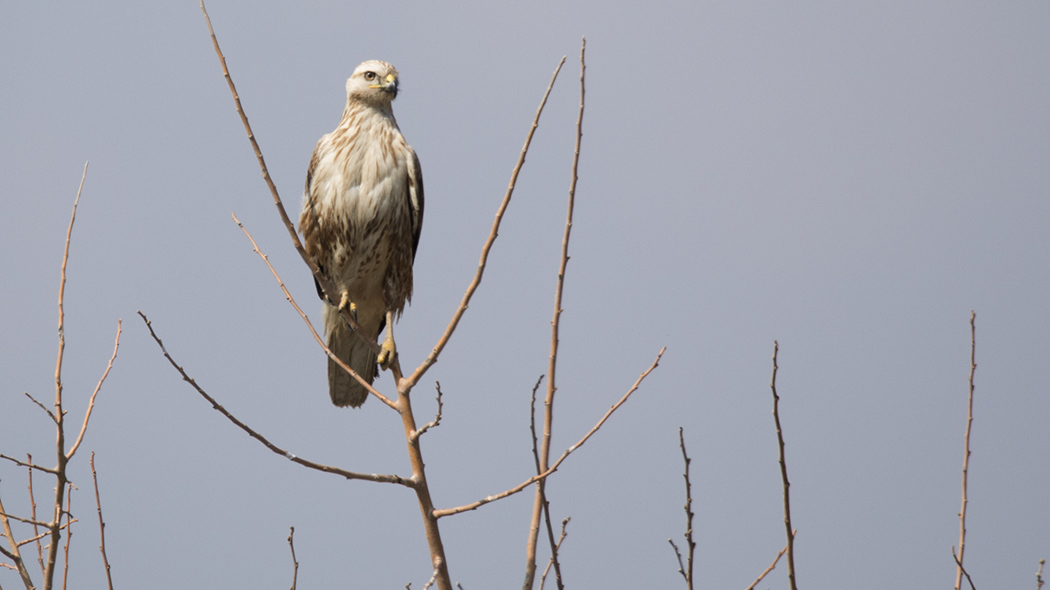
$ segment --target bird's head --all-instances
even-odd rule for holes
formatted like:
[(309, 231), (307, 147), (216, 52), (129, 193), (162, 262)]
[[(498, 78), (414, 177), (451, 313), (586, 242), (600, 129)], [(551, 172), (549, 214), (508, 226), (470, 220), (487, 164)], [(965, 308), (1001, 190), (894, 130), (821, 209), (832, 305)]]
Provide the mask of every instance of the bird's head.
[(396, 97), (398, 90), (398, 71), (394, 66), (386, 62), (375, 60), (368, 60), (359, 65), (347, 81), (347, 91), (348, 99), (354, 99), (378, 106), (388, 105)]

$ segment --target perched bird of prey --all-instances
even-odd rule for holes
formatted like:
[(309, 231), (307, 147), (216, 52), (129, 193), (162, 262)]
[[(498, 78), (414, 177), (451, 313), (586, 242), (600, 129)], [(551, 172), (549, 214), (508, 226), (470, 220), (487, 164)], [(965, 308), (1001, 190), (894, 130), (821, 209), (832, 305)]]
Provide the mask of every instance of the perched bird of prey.
[[(339, 301), (327, 300), (318, 285), (318, 293), (324, 301), (324, 322), (328, 348), (370, 384), (377, 373), (377, 362), (386, 370), (397, 356), (391, 326), (410, 300), (413, 287), (412, 267), (420, 236), (424, 206), (422, 176), (418, 158), (400, 132), (390, 105), (398, 93), (398, 71), (389, 63), (372, 60), (360, 64), (347, 81), (347, 103), (337, 128), (319, 139), (308, 168), (299, 230), (306, 250), (335, 287)], [(329, 358), (328, 377), (331, 401), (338, 406), (360, 406), (369, 395), (365, 387)], [(356, 335), (339, 312), (348, 307), (362, 331)], [(378, 358), (368, 342), (375, 342), (385, 325), (387, 331)]]

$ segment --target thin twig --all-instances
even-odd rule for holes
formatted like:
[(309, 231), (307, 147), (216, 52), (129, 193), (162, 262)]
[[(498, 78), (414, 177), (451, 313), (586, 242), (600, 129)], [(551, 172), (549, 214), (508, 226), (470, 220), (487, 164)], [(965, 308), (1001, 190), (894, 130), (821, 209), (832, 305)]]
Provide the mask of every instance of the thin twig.
[[(566, 528), (572, 517), (567, 517), (562, 520), (561, 532), (556, 545), (556, 550), (560, 553), (560, 548), (567, 535)], [(547, 576), (554, 562), (553, 555), (551, 556), (540, 578), (539, 590), (543, 590)]]
[(297, 580), (297, 575), (299, 564), (296, 558), (295, 554), (293, 538), (294, 536), (294, 526), (290, 528), (290, 533), (287, 539), (290, 549), (293, 566), (293, 578), (290, 590), (296, 590)]
[(1045, 563), (1045, 559), (1039, 559), (1039, 567), (1036, 574), (1037, 586), (1037, 590), (1041, 590), (1044, 584), (1044, 581), (1042, 577), (1043, 568)]
[(953, 545), (952, 550), (952, 554), (958, 568), (962, 573), (965, 577), (971, 588), (971, 590), (976, 590), (973, 582), (969, 574), (963, 566), (960, 556), (956, 554), (955, 548)]
[[(558, 272), (556, 282), (554, 307), (551, 325), (551, 339), (547, 379), (547, 390), (544, 407), (544, 426), (537, 472), (545, 471), (549, 464), (555, 394), (557, 390), (556, 375), (560, 321), (565, 279), (569, 257), (568, 253), (573, 219), (575, 194), (578, 178), (578, 167), (582, 138), (582, 127), (585, 100), (585, 37), (581, 41), (580, 66), (580, 99), (576, 129), (576, 138), (567, 203), (567, 211)], [(564, 588), (549, 509), (549, 502), (546, 496), (545, 480), (539, 480), (536, 486), (532, 519), (526, 554), (526, 572), (523, 588), (529, 590), (533, 586), (536, 564), (536, 544), (538, 540), (539, 519), (542, 515), (547, 532), (556, 582), (559, 590)]]
[(100, 550), (103, 560), (107, 581), (107, 586), (109, 590), (113, 590), (113, 585), (111, 575), (111, 567), (107, 556), (105, 544), (105, 524), (103, 519), (96, 471), (94, 461), (94, 452), (92, 452), (89, 461), (91, 469), (99, 523), (100, 539)]
[(417, 439), (428, 430), (439, 425), (442, 419), (443, 405), (443, 394), (440, 386), (440, 382), (435, 381), (437, 394), (436, 396), (437, 406), (437, 412), (434, 420), (426, 424), (414, 433), (410, 435), (410, 442)]
[(962, 468), (961, 501), (961, 508), (959, 514), (959, 545), (957, 563), (958, 564), (955, 585), (955, 590), (960, 590), (962, 577), (965, 572), (963, 565), (965, 545), (966, 527), (965, 523), (968, 501), (967, 492), (968, 463), (970, 455), (970, 437), (973, 418), (974, 375), (976, 367), (975, 356), (975, 312), (971, 310), (970, 326), (971, 330), (971, 353), (970, 358), (971, 364), (968, 382), (969, 387), (968, 400), (968, 410), (966, 427), (964, 439), (964, 458)]
[(43, 404), (27, 392), (24, 392), (24, 395), (29, 398), (32, 402), (45, 411), (52, 420), (53, 422), (57, 422), (57, 421), (53, 412)]
[(476, 272), (448, 326), (431, 352), (421, 364), (407, 379), (409, 385), (414, 385), (437, 360), (443, 349), (447, 344), (467, 308), (474, 293), (480, 285), (486, 266), (489, 253), (496, 238), (504, 214), (509, 204), (519, 175), (548, 97), (560, 70), (565, 60), (563, 56), (554, 72), (538, 108), (516, 164), (512, 171), (508, 188), (498, 209), (489, 235), (482, 249)]
[(234, 221), (250, 241), (253, 247), (253, 251), (260, 256), (277, 281), (287, 300), (293, 307), (304, 321), (315, 340), (322, 348), (329, 357), (367, 389), (370, 393), (392, 409), (397, 410), (396, 404), (377, 390), (350, 367), (341, 359), (333, 353), (315, 329), (305, 313), (298, 305), (286, 287), (283, 281), (269, 261), (268, 256), (261, 252), (253, 237), (238, 219), (235, 214), (231, 214)]
[(514, 495), (536, 482), (547, 477), (558, 469), (564, 460), (573, 452), (584, 445), (589, 438), (594, 435), (612, 414), (627, 401), (630, 396), (637, 390), (641, 383), (657, 366), (667, 347), (663, 347), (648, 369), (644, 371), (632, 386), (603, 416), (579, 441), (566, 449), (558, 459), (544, 472), (530, 478), (514, 487), (498, 494), (492, 495), (466, 505), (434, 511), (435, 517), (439, 518), (474, 510), (486, 504)]
[(67, 588), (69, 557), (69, 548), (73, 530), (71, 526), (73, 520), (71, 512), (71, 503), (73, 487), (73, 483), (67, 483), (66, 506), (66, 520), (67, 526), (66, 537), (64, 547), (62, 586), (63, 590)]
[(0, 454), (0, 459), (8, 460), (19, 466), (40, 471), (54, 475), (56, 472), (54, 469), (45, 467), (32, 463), (27, 463), (6, 455)]
[(779, 463), (782, 477), (784, 508), (784, 519), (787, 537), (787, 562), (789, 583), (791, 590), (797, 590), (795, 575), (793, 547), (794, 535), (791, 523), (789, 491), (790, 484), (788, 478), (785, 457), (785, 447), (778, 409), (779, 403), (779, 397), (776, 390), (778, 343), (774, 340), (773, 367), (772, 377), (770, 385), (774, 401), (773, 410), (779, 449)]
[[(774, 569), (780, 559), (788, 549), (786, 545), (785, 548), (780, 551), (774, 560), (758, 577), (746, 590), (753, 590), (762, 580), (769, 573)], [(798, 531), (793, 531), (792, 536), (797, 532)]]
[(151, 322), (142, 312), (138, 311), (138, 315), (143, 319), (153, 338), (170, 364), (179, 372), (183, 379), (188, 383), (218, 411), (233, 423), (273, 452), (303, 466), (322, 472), (335, 474), (346, 478), (396, 484), (414, 488), (416, 484), (411, 480), (395, 475), (359, 473), (325, 465), (304, 459), (276, 446), (263, 436), (241, 421), (229, 412), (205, 391), (176, 363), (154, 331)]
[[(31, 511), (30, 515), (32, 519), (36, 519), (36, 515), (37, 507), (35, 499), (35, 493), (33, 489), (33, 478), (32, 458), (31, 454), (27, 453), (27, 468), (28, 492), (30, 497)], [(39, 539), (44, 535), (40, 533), (38, 527), (34, 525), (35, 544), (37, 550), (39, 567), (42, 575), (44, 570), (42, 546)]]
[(89, 420), (93, 410), (96, 397), (99, 392), (111, 369), (116, 358), (122, 331), (121, 324), (122, 320), (118, 320), (117, 332), (113, 352), (111, 357), (103, 374), (97, 384), (90, 398), (81, 429), (75, 442), (66, 455), (67, 459), (71, 459), (81, 443), (87, 428)]
[(677, 547), (670, 538), (669, 541), (674, 548), (679, 564), (679, 573), (684, 577), (688, 590), (693, 590), (694, 555), (696, 544), (693, 539), (693, 522), (694, 514), (691, 508), (692, 504), (691, 491), (690, 468), (691, 460), (687, 453), (684, 441), (684, 432), (680, 426), (679, 431), (680, 445), (684, 462), (684, 476), (686, 491), (686, 501), (684, 508), (687, 519), (687, 527), (684, 535), (688, 553), (688, 557), (684, 568), (682, 558)]

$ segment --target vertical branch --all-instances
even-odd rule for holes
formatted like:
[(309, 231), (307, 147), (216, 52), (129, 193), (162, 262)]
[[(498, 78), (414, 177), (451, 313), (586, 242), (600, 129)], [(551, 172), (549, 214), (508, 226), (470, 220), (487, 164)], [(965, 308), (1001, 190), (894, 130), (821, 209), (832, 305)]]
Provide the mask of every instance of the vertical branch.
[(97, 478), (94, 461), (94, 452), (92, 452), (89, 463), (91, 469), (99, 523), (100, 539), (100, 551), (102, 556), (106, 574), (108, 590), (113, 590), (111, 574), (111, 570), (106, 551), (104, 530), (105, 528), (100, 501), (100, 497)]
[(66, 538), (64, 546), (63, 571), (62, 584), (63, 590), (67, 589), (68, 570), (69, 560), (69, 549), (72, 533), (72, 524), (73, 520), (71, 512), (71, 504), (73, 485), (72, 483), (67, 483), (66, 508), (65, 512), (66, 518)]
[(967, 494), (968, 461), (970, 456), (970, 438), (973, 414), (974, 374), (976, 369), (975, 354), (975, 312), (971, 310), (970, 326), (971, 330), (971, 351), (970, 360), (971, 364), (968, 382), (969, 388), (967, 421), (964, 439), (964, 457), (962, 469), (961, 500), (961, 508), (959, 513), (960, 527), (958, 554), (956, 559), (957, 565), (957, 571), (955, 585), (955, 590), (960, 590), (962, 579), (964, 572), (963, 565), (966, 530), (965, 521), (968, 501)]
[[(31, 512), (31, 519), (37, 521), (35, 495), (33, 488), (33, 481), (32, 477), (33, 467), (27, 467), (28, 475), (28, 490), (30, 498)], [(33, 527), (33, 531), (38, 557), (38, 562), (42, 576), (44, 572), (44, 567), (42, 545), (40, 541), (38, 525), (34, 522)], [(32, 465), (32, 458), (31, 454), (27, 453), (27, 463)]]
[(793, 544), (795, 534), (791, 524), (789, 492), (790, 484), (788, 478), (785, 457), (785, 447), (779, 415), (778, 407), (779, 403), (779, 397), (776, 390), (778, 343), (774, 340), (773, 368), (772, 376), (770, 385), (774, 401), (773, 412), (778, 440), (779, 454), (779, 462), (783, 484), (784, 518), (787, 540), (787, 560), (788, 576), (791, 590), (797, 590), (794, 565)]
[(294, 527), (290, 527), (290, 533), (287, 539), (290, 549), (293, 566), (293, 578), (290, 590), (296, 590), (297, 582), (297, 575), (299, 564), (295, 555), (293, 538), (294, 536)]
[[(582, 137), (582, 126), (585, 100), (585, 37), (581, 41), (580, 66), (580, 100), (576, 130), (576, 137), (568, 198), (565, 228), (563, 237), (560, 263), (557, 278), (552, 326), (547, 385), (544, 413), (544, 429), (540, 452), (539, 474), (546, 471), (549, 465), (550, 445), (556, 384), (556, 373), (561, 307), (567, 263), (569, 259), (568, 250), (572, 226), (575, 194), (578, 178), (578, 167)], [(526, 573), (523, 589), (528, 590), (533, 587), (536, 567), (536, 549), (541, 513), (545, 520), (558, 589), (562, 590), (563, 584), (557, 553), (557, 545), (549, 513), (549, 505), (545, 493), (546, 478), (537, 482), (532, 519), (526, 551)]]
[(66, 274), (72, 230), (74, 225), (77, 208), (85, 180), (88, 166), (86, 162), (75, 200), (67, 233), (62, 263), (58, 299), (58, 328), (59, 344), (56, 362), (54, 416), (56, 424), (56, 450), (57, 462), (55, 470), (56, 479), (52, 518), (49, 524), (50, 536), (43, 586), (44, 590), (51, 590), (53, 581), (55, 564), (61, 535), (62, 507), (67, 484), (66, 467), (68, 460), (65, 448), (64, 415), (62, 400), (63, 387), (61, 377), (65, 343), (64, 332), (64, 290), (66, 282)]
[(1037, 590), (1042, 590), (1043, 584), (1044, 586), (1044, 581), (1042, 576), (1043, 570), (1045, 563), (1045, 559), (1039, 559), (1039, 567), (1036, 573), (1037, 586)]
[(693, 522), (694, 514), (691, 508), (692, 502), (691, 494), (690, 467), (691, 460), (688, 455), (685, 446), (683, 428), (679, 428), (680, 445), (684, 462), (684, 476), (686, 491), (686, 501), (684, 508), (687, 518), (687, 527), (684, 535), (687, 543), (687, 561), (683, 563), (681, 554), (672, 539), (668, 539), (675, 552), (679, 565), (679, 572), (685, 580), (688, 590), (693, 590), (694, 586), (693, 578), (694, 568), (694, 556), (696, 544), (693, 539)]

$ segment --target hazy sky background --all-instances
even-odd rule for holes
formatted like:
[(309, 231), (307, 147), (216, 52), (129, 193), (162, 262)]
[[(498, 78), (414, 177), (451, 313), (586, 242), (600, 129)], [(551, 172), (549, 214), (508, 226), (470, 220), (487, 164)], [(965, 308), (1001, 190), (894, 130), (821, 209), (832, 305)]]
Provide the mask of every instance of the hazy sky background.
[[(435, 344), (467, 285), (541, 94), (562, 54), (569, 58), (550, 99), (480, 289), (449, 347), (415, 393), (420, 423), (433, 417), (433, 379), (445, 391), (444, 422), (422, 439), (435, 504), (456, 506), (508, 488), (530, 475), (529, 391), (546, 366), (554, 288), (574, 138), (580, 36), (587, 35), (587, 108), (563, 319), (554, 450), (576, 442), (667, 345), (663, 362), (632, 400), (549, 481), (553, 517), (572, 516), (561, 567), (571, 588), (682, 588), (668, 540), (685, 529), (678, 427), (683, 427), (692, 458), (698, 580), (706, 587), (745, 588), (785, 545), (769, 383), (774, 338), (780, 341), (779, 388), (791, 480), (799, 584), (811, 588), (946, 588), (953, 584), (972, 309), (977, 310), (977, 367), (966, 564), (978, 587), (1033, 587), (1038, 558), (1050, 558), (1050, 395), (1050, 5), (1046, 2), (604, 2), (468, 3), (213, 2), (208, 6), (238, 89), (285, 204), (296, 217), (308, 159), (317, 139), (336, 125), (343, 107), (345, 79), (363, 59), (385, 59), (401, 69), (402, 91), (393, 109), (423, 164), (427, 203), (413, 299), (396, 331), (403, 367), (416, 366)], [(73, 236), (66, 295), (66, 401), (76, 424), (111, 352), (118, 317), (125, 320), (120, 352), (74, 466), (73, 586), (103, 587), (87, 459), (95, 450), (116, 587), (282, 588), (291, 585), (288, 526), (295, 526), (300, 588), (422, 588), (431, 571), (414, 494), (401, 487), (343, 480), (299, 467), (265, 450), (210, 408), (163, 359), (135, 311), (145, 311), (177, 360), (221, 403), (276, 443), (303, 457), (359, 471), (409, 473), (400, 421), (375, 399), (358, 410), (335, 409), (327, 399), (324, 356), (229, 216), (236, 211), (315, 323), (321, 312), (311, 281), (277, 216), (234, 108), (196, 2), (0, 3), (0, 384), (0, 452), (53, 463), (53, 429), (22, 392), (52, 400), (57, 290), (64, 235), (85, 159), (91, 161)], [(452, 578), (468, 590), (520, 587), (532, 491), (441, 522)], [(4, 463), (0, 491), (9, 510), (26, 513), (25, 471)], [(763, 587), (787, 588), (783, 563)], [(0, 584), (18, 586), (16, 574), (0, 569)]]

